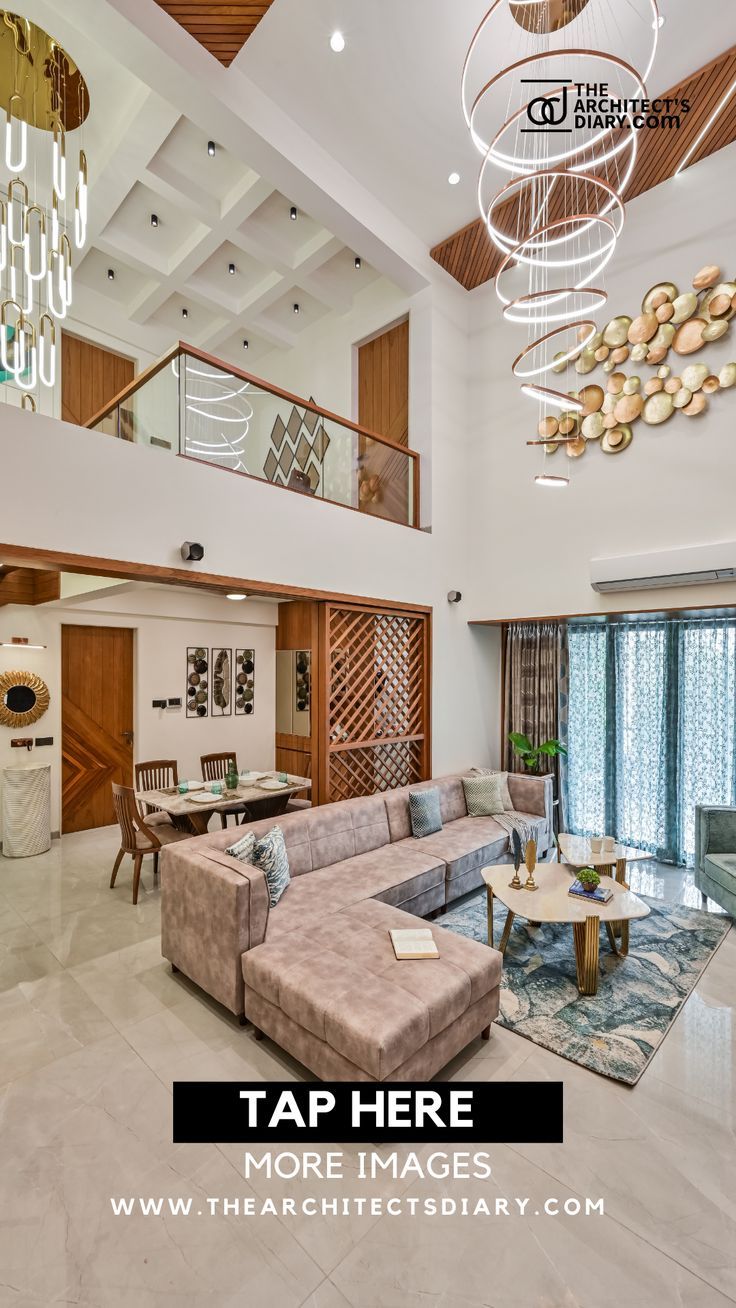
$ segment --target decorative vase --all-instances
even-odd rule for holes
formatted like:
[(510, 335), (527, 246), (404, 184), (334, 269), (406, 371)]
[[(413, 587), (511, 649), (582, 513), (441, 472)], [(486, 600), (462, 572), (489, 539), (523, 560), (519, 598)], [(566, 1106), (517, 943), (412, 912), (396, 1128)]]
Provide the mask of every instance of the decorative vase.
[(237, 790), (239, 779), (237, 769), (235, 766), (234, 760), (230, 760), (225, 780), (228, 791), (233, 791)]

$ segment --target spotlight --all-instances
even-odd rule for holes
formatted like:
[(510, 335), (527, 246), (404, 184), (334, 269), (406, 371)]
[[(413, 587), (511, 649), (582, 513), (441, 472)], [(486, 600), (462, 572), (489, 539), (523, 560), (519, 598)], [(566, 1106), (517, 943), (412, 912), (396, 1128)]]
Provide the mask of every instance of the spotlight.
[(447, 599), (449, 603), (454, 604), (459, 603), (462, 598), (462, 593), (457, 590), (450, 590), (447, 595)]
[(356, 270), (360, 270), (362, 266), (362, 261), (360, 256), (356, 256), (354, 260), (354, 265)]
[(181, 314), (184, 319), (188, 318), (189, 314), (189, 311), (187, 307), (182, 307)]
[(330, 40), (330, 46), (333, 52), (339, 53), (343, 51), (345, 47), (345, 39), (343, 33), (337, 30), (332, 33)]
[(243, 342), (243, 349), (247, 351), (249, 347), (249, 343), (248, 339), (244, 339)]
[(205, 552), (204, 547), (201, 543), (185, 541), (181, 547), (181, 556), (184, 561), (201, 561)]
[(300, 313), (300, 307), (299, 303), (295, 302), (293, 305), (293, 311), (296, 316)]
[(298, 217), (298, 212), (297, 207), (292, 205), (290, 209), (290, 218), (292, 221), (296, 221)]
[(159, 219), (157, 214), (153, 213), (150, 216), (150, 223), (153, 228), (157, 228), (159, 225)]
[(228, 271), (230, 275), (235, 275), (236, 271), (236, 267), (234, 263), (230, 262), (228, 266)]
[(207, 152), (210, 157), (214, 157), (216, 153), (216, 145), (214, 141), (210, 140), (207, 145)]
[(234, 592), (226, 594), (226, 599), (233, 601), (242, 601), (248, 598), (247, 593), (240, 593)]
[(449, 174), (448, 179), (448, 183), (453, 186), (457, 185), (460, 181), (460, 176), (458, 172), (454, 171)]
[(107, 274), (107, 279), (112, 282), (115, 278), (115, 274), (114, 269), (108, 267)]

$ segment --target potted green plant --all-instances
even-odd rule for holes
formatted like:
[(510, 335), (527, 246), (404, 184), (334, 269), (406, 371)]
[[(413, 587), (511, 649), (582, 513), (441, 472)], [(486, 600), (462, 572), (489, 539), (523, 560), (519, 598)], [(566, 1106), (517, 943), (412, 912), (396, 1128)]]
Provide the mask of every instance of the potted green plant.
[(510, 732), (508, 738), (514, 749), (521, 759), (526, 770), (530, 772), (539, 772), (541, 763), (545, 759), (552, 759), (561, 755), (567, 756), (567, 749), (557, 738), (550, 738), (534, 748), (527, 734), (516, 732)]
[(592, 867), (584, 867), (578, 871), (577, 877), (586, 893), (593, 893), (600, 884), (600, 877), (597, 871)]

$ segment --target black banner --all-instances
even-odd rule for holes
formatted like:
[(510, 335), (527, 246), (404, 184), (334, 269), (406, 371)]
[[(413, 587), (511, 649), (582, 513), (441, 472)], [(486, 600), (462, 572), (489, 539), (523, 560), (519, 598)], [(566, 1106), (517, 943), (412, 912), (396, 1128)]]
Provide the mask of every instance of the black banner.
[(374, 1083), (175, 1082), (173, 1086), (173, 1139), (175, 1143), (231, 1143), (284, 1145), (326, 1143), (559, 1143), (563, 1141), (563, 1083), (545, 1082)]

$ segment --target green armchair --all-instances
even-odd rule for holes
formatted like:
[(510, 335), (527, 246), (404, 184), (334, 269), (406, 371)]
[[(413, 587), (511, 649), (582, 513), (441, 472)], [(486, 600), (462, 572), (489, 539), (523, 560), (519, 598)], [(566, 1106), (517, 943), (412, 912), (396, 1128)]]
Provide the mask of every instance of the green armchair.
[(696, 853), (694, 878), (695, 884), (702, 894), (712, 899), (727, 911), (731, 916), (736, 918), (736, 808), (724, 806), (695, 806), (695, 839)]

